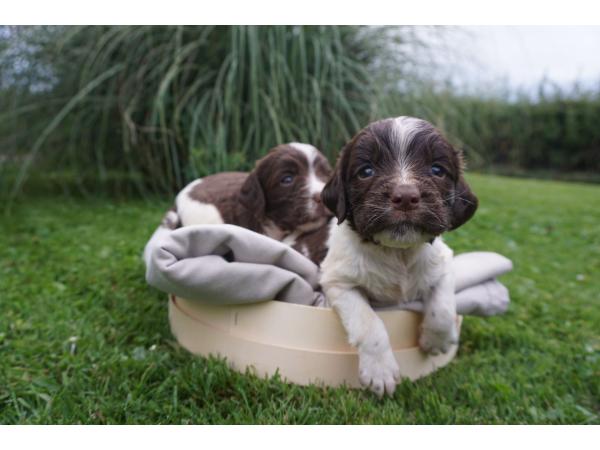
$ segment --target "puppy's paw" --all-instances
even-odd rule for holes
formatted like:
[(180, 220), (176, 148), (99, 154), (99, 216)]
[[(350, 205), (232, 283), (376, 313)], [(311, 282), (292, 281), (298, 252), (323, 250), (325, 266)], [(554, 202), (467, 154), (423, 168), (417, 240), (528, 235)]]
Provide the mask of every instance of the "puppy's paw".
[(359, 351), (359, 379), (362, 385), (368, 388), (378, 395), (381, 398), (385, 392), (391, 397), (395, 390), (397, 381), (399, 380), (400, 374), (398, 365), (391, 349), (377, 352), (363, 351)]
[(420, 348), (425, 352), (432, 355), (437, 355), (441, 353), (447, 353), (451, 346), (458, 343), (458, 329), (454, 321), (447, 325), (447, 327), (439, 328), (428, 327), (427, 325), (423, 325), (421, 328), (419, 343)]

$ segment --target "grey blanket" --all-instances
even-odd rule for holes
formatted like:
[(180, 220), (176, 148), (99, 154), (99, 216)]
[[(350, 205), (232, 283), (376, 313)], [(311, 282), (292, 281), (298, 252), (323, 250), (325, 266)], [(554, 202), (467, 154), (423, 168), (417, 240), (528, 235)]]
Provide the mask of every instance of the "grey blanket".
[[(225, 225), (197, 225), (171, 230), (159, 227), (145, 247), (146, 279), (150, 285), (160, 290), (184, 298), (214, 304), (238, 304), (274, 300), (310, 305), (323, 306), (325, 302), (322, 294), (318, 290), (318, 267), (311, 261), (288, 246), (265, 236), (237, 226)], [(503, 313), (507, 308), (509, 303), (508, 290), (495, 278), (513, 269), (511, 261), (499, 254), (488, 252), (473, 252), (456, 256), (454, 260), (456, 283), (458, 313), (485, 316)], [(423, 305), (417, 301), (402, 305), (404, 309), (420, 311)]]

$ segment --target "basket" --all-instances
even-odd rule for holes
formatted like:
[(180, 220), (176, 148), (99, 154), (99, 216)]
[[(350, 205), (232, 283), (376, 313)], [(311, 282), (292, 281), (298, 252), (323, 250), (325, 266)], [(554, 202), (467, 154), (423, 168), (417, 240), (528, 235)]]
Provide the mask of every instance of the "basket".
[[(331, 309), (274, 301), (240, 305), (214, 306), (170, 296), (169, 307), (169, 319), (172, 332), (182, 346), (193, 354), (205, 356), (212, 355), (224, 357), (231, 368), (244, 373), (248, 368), (260, 377), (269, 377), (277, 373), (286, 381), (302, 385), (315, 384), (325, 386), (339, 386), (360, 387), (358, 376), (358, 357), (356, 349), (348, 344), (345, 331), (336, 313)], [(455, 356), (458, 346), (454, 344), (446, 354), (432, 356), (424, 353), (419, 349), (417, 341), (422, 315), (416, 312), (397, 310), (377, 311), (385, 325), (402, 377), (414, 380), (427, 375), (449, 363)], [(458, 320), (459, 330), (462, 320), (459, 315)]]

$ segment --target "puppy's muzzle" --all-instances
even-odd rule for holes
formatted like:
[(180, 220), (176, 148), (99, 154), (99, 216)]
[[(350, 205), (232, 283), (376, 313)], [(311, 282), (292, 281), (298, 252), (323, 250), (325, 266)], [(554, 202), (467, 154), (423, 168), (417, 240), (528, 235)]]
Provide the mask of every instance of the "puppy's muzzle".
[(394, 185), (388, 193), (390, 200), (394, 208), (401, 211), (407, 211), (417, 209), (419, 206), (421, 195), (419, 190), (416, 185), (403, 184), (401, 185)]

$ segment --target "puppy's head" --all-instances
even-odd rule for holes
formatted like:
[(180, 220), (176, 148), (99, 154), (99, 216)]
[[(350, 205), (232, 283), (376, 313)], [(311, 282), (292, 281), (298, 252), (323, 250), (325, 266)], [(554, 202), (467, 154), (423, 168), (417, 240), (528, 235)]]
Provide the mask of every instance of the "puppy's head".
[(381, 120), (371, 124), (362, 130), (342, 149), (332, 178), (325, 187), (322, 194), (323, 203), (334, 212), (340, 224), (347, 219), (351, 227), (363, 238), (390, 247), (409, 247), (429, 240), (445, 231), (459, 227), (472, 217), (477, 207), (478, 201), (463, 178), (463, 165), (462, 154), (451, 146), (440, 131), (424, 120), (404, 116), (396, 118)]
[(321, 192), (332, 171), (325, 156), (310, 144), (291, 143), (280, 145), (270, 150), (268, 154), (258, 161), (242, 187), (240, 201), (248, 209), (260, 224), (269, 221), (283, 231), (308, 231), (319, 227), (331, 217), (331, 213), (321, 202)]

